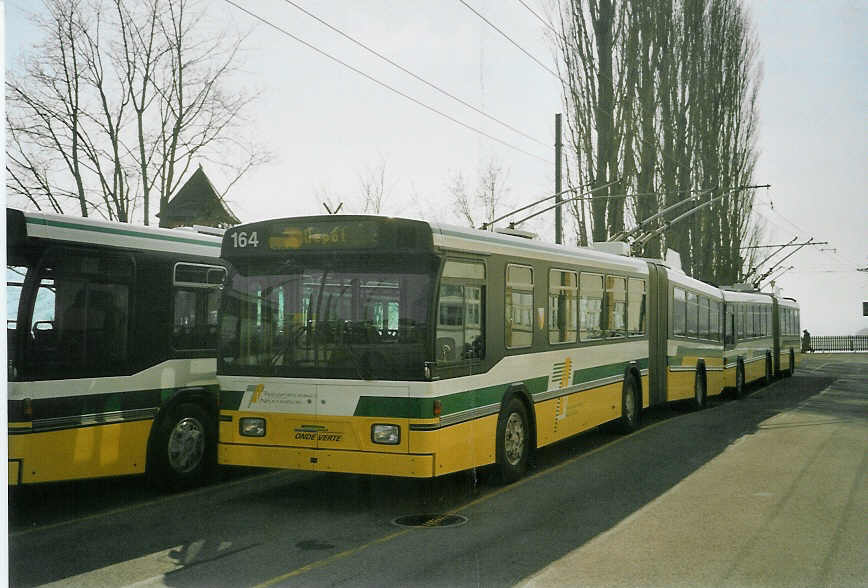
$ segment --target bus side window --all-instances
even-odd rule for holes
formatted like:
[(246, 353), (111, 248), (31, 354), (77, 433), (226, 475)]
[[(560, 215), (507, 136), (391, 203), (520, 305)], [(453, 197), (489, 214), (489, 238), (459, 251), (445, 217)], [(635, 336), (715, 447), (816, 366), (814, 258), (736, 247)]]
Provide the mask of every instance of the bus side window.
[(15, 351), (17, 342), (17, 318), (23, 283), (27, 272), (27, 268), (23, 266), (13, 266), (11, 265), (7, 267), (6, 275), (7, 315), (7, 351), (8, 369), (7, 374), (10, 381), (17, 377), (16, 355)]
[(721, 339), (720, 327), (721, 315), (721, 304), (717, 301), (711, 299), (710, 306), (710, 313), (709, 334), (711, 339), (719, 342)]
[(529, 267), (509, 264), (507, 268), (505, 299), (505, 342), (507, 348), (531, 347), (534, 327), (533, 312), (533, 292), (534, 284), (533, 269)]
[[(82, 361), (80, 354), (83, 350), (84, 343), (83, 336), (83, 324), (77, 327), (77, 323), (83, 323), (83, 319), (74, 320), (71, 305), (62, 316), (60, 325), (57, 318), (57, 300), (55, 280), (43, 278), (40, 283), (36, 292), (35, 301), (29, 332), (32, 352), (42, 356), (46, 359), (47, 363), (59, 361), (57, 348), (58, 342), (58, 328), (64, 326), (64, 342), (68, 348), (66, 353), (71, 361)], [(79, 314), (83, 311), (83, 301), (84, 295), (83, 282), (70, 282), (63, 282), (62, 292), (64, 297), (69, 296), (73, 299), (77, 297), (81, 300)]]
[(687, 319), (686, 296), (685, 290), (677, 287), (673, 289), (673, 299), (672, 334), (676, 336), (685, 336), (687, 333)]
[(627, 295), (626, 278), (616, 276), (606, 275), (606, 291), (605, 302), (606, 324), (604, 328), (604, 336), (613, 337), (625, 336), (627, 323)]
[(694, 338), (699, 336), (698, 328), (699, 316), (699, 309), (698, 296), (692, 292), (686, 292), (686, 335)]
[(549, 343), (554, 344), (576, 342), (578, 326), (577, 295), (578, 291), (577, 276), (575, 272), (551, 269), (549, 273)]
[(629, 278), (628, 285), (628, 334), (632, 336), (635, 335), (642, 335), (645, 333), (646, 297), (646, 285), (645, 280)]
[(42, 379), (123, 373), (126, 367), (130, 305), (130, 286), (126, 281), (132, 278), (131, 259), (58, 250), (47, 257), (47, 261), (40, 271), (40, 279), (34, 297), (27, 339), (28, 375)]
[(704, 296), (699, 296), (699, 324), (698, 333), (700, 338), (705, 339), (711, 339), (710, 328), (709, 314), (710, 310), (710, 302), (708, 298)]
[(485, 289), (481, 282), (485, 277), (485, 264), (448, 260), (445, 266), (439, 294), (436, 342), (436, 361), (445, 363), (467, 359), (482, 359), (485, 355), (485, 318), (484, 297)]
[(218, 324), (217, 318), (220, 296), (220, 287), (227, 273), (224, 267), (198, 264), (176, 263), (174, 270), (174, 280), (172, 346), (178, 350), (215, 349), (216, 345)]
[(603, 275), (582, 272), (580, 276), (579, 308), (580, 326), (580, 340), (585, 341), (599, 339), (604, 335), (601, 326), (604, 317), (603, 310), (604, 288), (604, 279)]

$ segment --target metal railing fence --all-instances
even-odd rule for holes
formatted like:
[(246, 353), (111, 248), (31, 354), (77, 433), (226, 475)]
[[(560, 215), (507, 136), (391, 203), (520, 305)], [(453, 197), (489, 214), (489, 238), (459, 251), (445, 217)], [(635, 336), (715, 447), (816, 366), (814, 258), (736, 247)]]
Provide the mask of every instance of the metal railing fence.
[(868, 351), (868, 336), (864, 335), (856, 335), (852, 336), (811, 336), (811, 346), (813, 351), (832, 351), (847, 352)]

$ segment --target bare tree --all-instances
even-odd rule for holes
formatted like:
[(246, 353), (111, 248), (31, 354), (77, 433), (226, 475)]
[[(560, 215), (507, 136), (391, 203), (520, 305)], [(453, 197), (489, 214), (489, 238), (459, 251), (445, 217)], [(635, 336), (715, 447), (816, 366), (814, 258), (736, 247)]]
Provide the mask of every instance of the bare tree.
[(460, 170), (452, 176), (447, 184), (447, 188), (452, 198), (453, 211), (471, 227), (480, 226), (484, 223), (491, 223), (498, 215), (509, 192), (508, 183), (508, 173), (493, 155), (488, 160), (479, 172), (476, 186), (472, 193), (468, 191), (463, 174)]
[(376, 164), (367, 166), (359, 176), (362, 201), (362, 210), (364, 214), (372, 214), (377, 215), (381, 214), (387, 197), (386, 174), (386, 168), (387, 166), (385, 158), (381, 157)]
[(20, 73), (13, 70), (7, 77), (7, 189), (35, 206), (45, 203), (62, 212), (66, 201), (77, 199), (80, 215), (93, 214), (128, 222), (141, 203), (140, 213), (146, 225), (150, 223), (154, 198), (161, 212), (197, 159), (221, 165), (230, 186), (252, 167), (267, 160), (268, 154), (242, 136), (243, 112), (254, 97), (238, 91), (226, 92), (223, 82), (236, 66), (241, 39), (205, 30), (204, 9), (191, 0), (46, 0), (47, 14), (32, 17), (43, 32), (43, 41), (34, 47)]
[[(703, 279), (719, 282), (734, 281), (744, 262), (739, 253), (741, 244), (755, 239), (757, 226), (750, 222), (752, 192), (731, 190), (751, 183), (756, 159), (756, 94), (759, 80), (755, 41), (740, 0), (566, 0), (558, 2), (560, 31), (555, 37), (573, 155), (569, 184), (598, 187), (590, 204), (580, 200), (571, 204), (579, 243), (585, 244), (589, 232), (595, 240), (603, 240), (622, 230), (628, 221), (639, 222), (703, 189), (708, 198), (721, 197), (711, 206), (668, 229), (660, 238), (646, 244), (643, 254), (659, 256), (665, 247), (679, 250), (685, 271)], [(619, 194), (634, 194), (627, 202)]]
[(473, 205), (472, 198), (467, 190), (462, 171), (458, 171), (450, 178), (447, 189), (452, 197), (454, 212), (465, 222), (471, 227), (475, 227), (476, 223), (474, 217)]

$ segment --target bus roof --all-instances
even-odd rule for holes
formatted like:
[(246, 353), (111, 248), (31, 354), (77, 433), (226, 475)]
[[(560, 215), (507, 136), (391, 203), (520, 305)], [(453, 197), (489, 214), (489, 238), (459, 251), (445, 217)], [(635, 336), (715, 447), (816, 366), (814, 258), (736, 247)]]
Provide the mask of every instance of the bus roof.
[(501, 254), (548, 260), (554, 262), (587, 264), (607, 270), (629, 271), (641, 274), (648, 274), (648, 266), (644, 260), (603, 252), (588, 248), (553, 244), (517, 236), (443, 224), (431, 223), (435, 246), (447, 250), (463, 251), (486, 254)]
[(193, 230), (156, 228), (70, 216), (16, 210), (7, 208), (7, 243), (10, 248), (23, 244), (29, 239), (38, 239), (109, 246), (154, 251), (161, 251), (215, 257), (219, 256), (221, 239), (219, 236), (199, 233)]

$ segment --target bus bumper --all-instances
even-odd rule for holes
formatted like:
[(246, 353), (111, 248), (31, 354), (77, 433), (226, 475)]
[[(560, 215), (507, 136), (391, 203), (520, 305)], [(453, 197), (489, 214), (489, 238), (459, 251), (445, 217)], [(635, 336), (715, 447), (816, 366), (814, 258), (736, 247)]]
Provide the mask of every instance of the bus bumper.
[(384, 453), (353, 451), (345, 451), (330, 449), (315, 449), (219, 443), (218, 448), (218, 460), (221, 465), (233, 465), (291, 469), (313, 471), (425, 478), (434, 477), (434, 455), (421, 454)]

